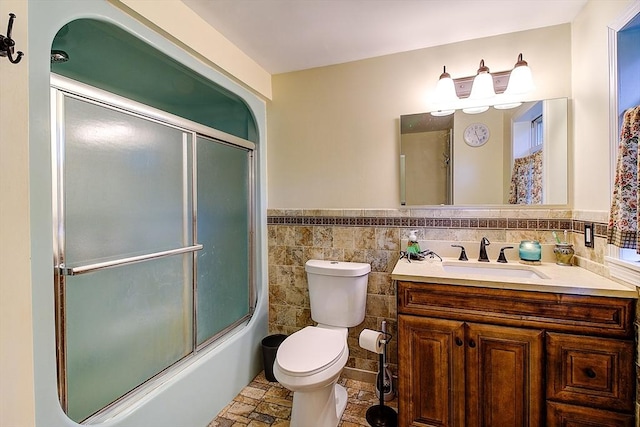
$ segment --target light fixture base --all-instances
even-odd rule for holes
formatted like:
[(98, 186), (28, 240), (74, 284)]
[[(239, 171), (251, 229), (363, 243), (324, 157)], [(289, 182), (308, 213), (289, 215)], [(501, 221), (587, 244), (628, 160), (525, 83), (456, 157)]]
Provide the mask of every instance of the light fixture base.
[[(475, 76), (468, 76), (470, 77), (465, 77), (453, 79), (456, 93), (459, 98), (468, 98), (471, 92), (472, 86)], [(506, 71), (494, 72), (491, 75), (493, 79), (494, 90), (496, 94), (502, 93), (506, 90), (510, 76), (511, 70)]]

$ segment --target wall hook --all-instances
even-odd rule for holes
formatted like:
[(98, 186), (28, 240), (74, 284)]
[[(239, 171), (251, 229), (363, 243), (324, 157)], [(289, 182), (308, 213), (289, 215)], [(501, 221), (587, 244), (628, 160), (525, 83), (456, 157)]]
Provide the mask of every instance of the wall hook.
[(16, 64), (20, 61), (23, 55), (23, 51), (18, 51), (16, 58), (13, 57), (15, 42), (11, 37), (12, 28), (14, 19), (16, 18), (15, 14), (11, 13), (10, 12), (9, 17), (7, 32), (7, 36), (6, 37), (0, 34), (0, 57), (7, 56), (11, 63)]

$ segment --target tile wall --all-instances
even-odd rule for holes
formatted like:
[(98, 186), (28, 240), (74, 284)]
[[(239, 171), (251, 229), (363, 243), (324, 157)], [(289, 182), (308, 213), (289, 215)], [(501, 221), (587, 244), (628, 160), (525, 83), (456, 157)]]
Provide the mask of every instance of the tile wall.
[[(269, 266), (269, 332), (290, 334), (308, 325), (312, 325), (304, 265), (309, 258), (372, 263), (372, 271), (369, 277), (366, 316), (363, 324), (350, 329), (348, 339), (350, 354), (347, 366), (354, 378), (365, 378), (377, 371), (377, 356), (358, 347), (358, 336), (363, 328), (379, 329), (382, 320), (386, 320), (391, 334), (396, 335), (396, 295), (391, 273), (398, 259), (402, 239), (406, 239), (410, 230), (417, 230), (419, 240), (478, 241), (485, 235), (491, 242), (518, 242), (524, 239), (535, 239), (543, 243), (553, 243), (552, 229), (560, 233), (566, 229), (576, 251), (575, 263), (598, 274), (607, 275), (603, 264), (606, 248), (606, 215), (587, 213), (580, 215), (566, 209), (458, 209), (435, 208), (429, 209), (365, 210), (309, 210), (297, 209), (268, 211)], [(586, 222), (594, 224), (595, 248), (586, 248), (583, 243), (584, 226)], [(390, 367), (395, 373), (397, 357), (397, 341), (392, 340), (389, 350)]]

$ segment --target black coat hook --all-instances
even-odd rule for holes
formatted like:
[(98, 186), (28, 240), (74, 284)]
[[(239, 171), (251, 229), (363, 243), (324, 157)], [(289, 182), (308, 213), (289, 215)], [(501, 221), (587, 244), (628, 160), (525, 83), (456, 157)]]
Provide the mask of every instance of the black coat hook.
[(16, 18), (15, 14), (11, 13), (10, 12), (9, 17), (7, 35), (6, 37), (0, 34), (0, 57), (7, 56), (11, 63), (16, 64), (20, 61), (24, 53), (18, 50), (17, 55), (14, 59), (13, 57), (15, 42), (11, 37), (12, 28), (14, 19)]

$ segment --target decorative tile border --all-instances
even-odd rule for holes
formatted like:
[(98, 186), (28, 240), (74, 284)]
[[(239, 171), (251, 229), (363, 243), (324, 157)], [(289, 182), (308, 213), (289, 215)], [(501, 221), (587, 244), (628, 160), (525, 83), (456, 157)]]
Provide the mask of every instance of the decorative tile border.
[(584, 229), (585, 224), (594, 224), (594, 237), (607, 237), (608, 224), (604, 223), (600, 223), (591, 221), (573, 220), (572, 231), (584, 234)]
[(369, 216), (325, 216), (275, 215), (267, 217), (267, 225), (331, 226), (362, 227), (372, 226), (377, 227), (400, 227), (407, 228), (418, 227), (464, 229), (548, 230), (569, 231), (583, 234), (585, 223), (594, 224), (594, 236), (606, 238), (607, 234), (607, 224), (573, 219), (543, 218), (454, 218), (399, 217)]
[[(564, 230), (584, 233), (584, 224), (592, 222), (567, 219), (545, 218), (524, 219), (520, 218), (426, 218), (404, 217), (369, 217), (305, 216), (267, 216), (267, 225), (331, 226), (362, 227), (366, 226), (383, 227), (418, 227), (480, 229), (507, 229), (538, 230)], [(594, 223), (595, 236), (606, 237), (607, 224), (599, 223)]]

